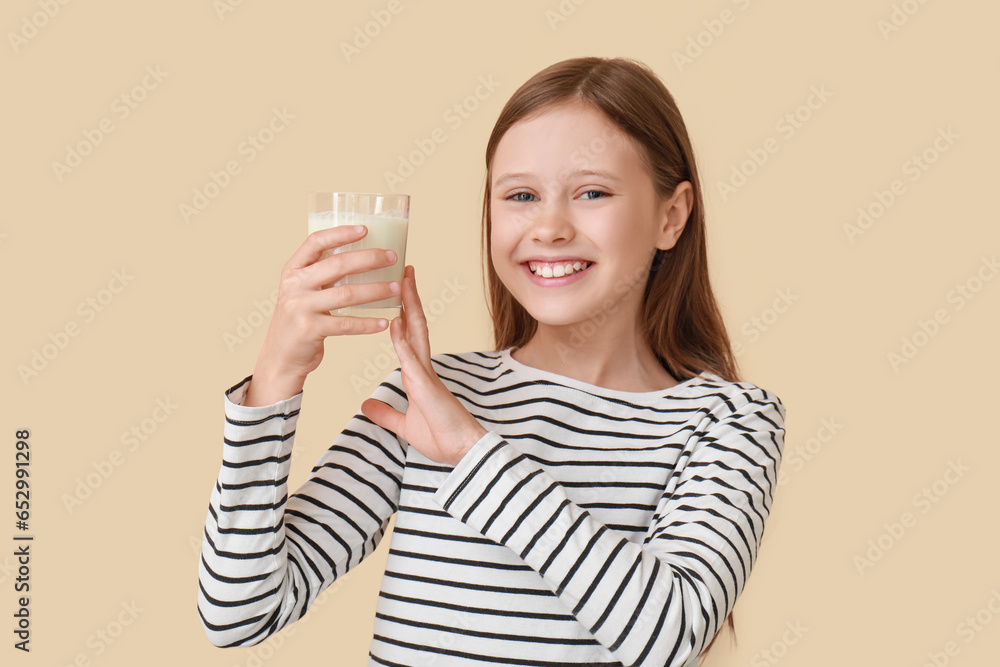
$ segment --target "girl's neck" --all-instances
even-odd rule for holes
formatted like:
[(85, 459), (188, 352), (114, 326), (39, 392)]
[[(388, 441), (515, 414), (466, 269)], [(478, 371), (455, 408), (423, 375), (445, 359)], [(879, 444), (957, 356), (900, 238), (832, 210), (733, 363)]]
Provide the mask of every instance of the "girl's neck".
[(512, 357), (522, 364), (597, 386), (620, 391), (639, 392), (656, 391), (674, 386), (678, 382), (661, 365), (640, 331), (635, 330), (628, 334), (599, 333), (586, 337), (562, 327), (547, 326), (540, 323), (533, 337), (523, 346), (512, 351)]

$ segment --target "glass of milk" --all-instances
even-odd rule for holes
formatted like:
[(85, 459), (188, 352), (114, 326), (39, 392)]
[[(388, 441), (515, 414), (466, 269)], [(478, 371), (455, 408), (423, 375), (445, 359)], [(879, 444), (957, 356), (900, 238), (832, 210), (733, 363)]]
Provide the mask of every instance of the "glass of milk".
[[(394, 281), (401, 283), (404, 275), (405, 255), (410, 199), (409, 195), (353, 192), (313, 192), (308, 195), (308, 233), (326, 228), (345, 225), (365, 225), (368, 230), (366, 236), (357, 242), (326, 251), (322, 257), (352, 250), (377, 248), (395, 251), (397, 258), (396, 264), (385, 268), (346, 276), (333, 284), (344, 285)], [(401, 306), (400, 295), (389, 298), (348, 307), (332, 312), (336, 314), (366, 316), (393, 317)], [(384, 309), (396, 309), (395, 313)]]

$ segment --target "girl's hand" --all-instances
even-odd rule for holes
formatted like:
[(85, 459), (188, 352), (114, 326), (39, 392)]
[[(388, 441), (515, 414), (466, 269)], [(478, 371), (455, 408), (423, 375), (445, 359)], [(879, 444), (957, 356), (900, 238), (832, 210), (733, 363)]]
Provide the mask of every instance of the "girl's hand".
[(458, 464), (466, 452), (488, 432), (445, 386), (432, 367), (427, 325), (416, 288), (413, 266), (406, 266), (402, 289), (403, 316), (393, 320), (390, 326), (390, 335), (400, 363), (403, 386), (408, 399), (407, 413), (401, 413), (380, 401), (368, 399), (361, 406), (362, 412), (376, 424), (396, 434), (432, 461), (454, 466)]
[(323, 358), (325, 337), (332, 336), (374, 333), (385, 329), (388, 323), (385, 319), (330, 315), (329, 311), (383, 299), (399, 294), (400, 286), (396, 283), (379, 282), (359, 285), (331, 286), (346, 275), (390, 266), (398, 260), (394, 252), (378, 249), (348, 251), (320, 259), (325, 251), (358, 241), (368, 233), (364, 226), (340, 226), (311, 233), (282, 268), (277, 301), (244, 403), (248, 405), (268, 405), (293, 396), (301, 391), (307, 375), (317, 367)]

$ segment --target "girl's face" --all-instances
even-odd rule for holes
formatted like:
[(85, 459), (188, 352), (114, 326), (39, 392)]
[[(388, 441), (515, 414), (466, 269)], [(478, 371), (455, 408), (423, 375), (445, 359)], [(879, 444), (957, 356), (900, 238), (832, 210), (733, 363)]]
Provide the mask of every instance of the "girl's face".
[(638, 319), (645, 285), (655, 250), (673, 247), (687, 217), (668, 213), (681, 188), (667, 201), (656, 195), (650, 174), (629, 138), (591, 105), (573, 103), (558, 106), (512, 125), (498, 144), (492, 164), (491, 220), (491, 260), (500, 279), (518, 302), (542, 325), (572, 325), (591, 318), (596, 325), (608, 321), (635, 323)]

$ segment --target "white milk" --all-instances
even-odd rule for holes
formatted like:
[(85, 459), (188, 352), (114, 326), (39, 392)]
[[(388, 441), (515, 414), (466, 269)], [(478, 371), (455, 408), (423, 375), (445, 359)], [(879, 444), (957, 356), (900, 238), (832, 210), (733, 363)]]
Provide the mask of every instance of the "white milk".
[[(398, 216), (401, 211), (387, 211), (380, 215), (370, 215), (349, 211), (329, 212), (310, 213), (308, 219), (308, 232), (312, 233), (320, 229), (341, 226), (365, 225), (368, 230), (366, 236), (357, 242), (325, 252), (323, 256), (352, 250), (376, 248), (393, 250), (397, 256), (397, 262), (393, 266), (357, 274), (350, 274), (334, 284), (339, 285), (391, 281), (403, 282), (405, 263), (405, 254), (408, 220)], [(401, 308), (401, 297), (395, 297), (348, 307), (351, 308)]]

